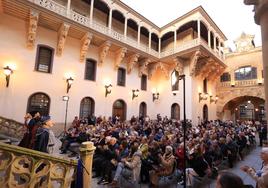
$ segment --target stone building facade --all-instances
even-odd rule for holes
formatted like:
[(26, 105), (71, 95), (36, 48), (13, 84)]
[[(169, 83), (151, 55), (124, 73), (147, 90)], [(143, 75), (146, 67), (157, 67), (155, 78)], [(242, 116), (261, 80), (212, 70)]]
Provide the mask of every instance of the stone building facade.
[[(41, 110), (43, 114), (50, 114), (57, 125), (58, 129), (62, 129), (62, 125), (65, 120), (66, 110), (66, 101), (62, 100), (64, 96), (69, 96), (67, 118), (67, 122), (71, 122), (74, 116), (86, 117), (92, 114), (105, 116), (120, 115), (122, 119), (129, 119), (134, 115), (148, 115), (154, 118), (158, 113), (176, 119), (183, 117), (183, 108), (182, 83), (178, 79), (178, 75), (186, 74), (186, 117), (196, 123), (201, 119), (215, 119), (219, 117), (217, 113), (217, 106), (222, 98), (220, 93), (218, 102), (216, 87), (219, 77), (224, 73), (229, 64), (225, 62), (224, 49), (224, 43), (227, 39), (220, 29), (202, 7), (198, 7), (175, 20), (160, 28), (120, 1), (102, 0), (0, 0), (0, 65), (5, 68), (6, 73), (12, 69), (12, 75), (0, 74), (0, 106), (0, 116), (22, 122), (23, 115), (28, 111)], [(9, 80), (8, 88), (5, 80)]]

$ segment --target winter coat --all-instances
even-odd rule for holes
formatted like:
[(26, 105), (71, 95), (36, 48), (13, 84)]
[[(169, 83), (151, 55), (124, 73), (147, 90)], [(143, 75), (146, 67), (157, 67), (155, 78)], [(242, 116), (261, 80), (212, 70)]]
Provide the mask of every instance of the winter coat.
[(133, 182), (135, 182), (139, 180), (141, 165), (141, 158), (142, 154), (140, 150), (139, 150), (135, 152), (132, 157), (130, 161), (128, 161), (125, 163), (126, 167), (127, 167), (131, 169), (133, 173), (132, 174), (132, 178)]
[(36, 141), (34, 146), (34, 150), (35, 150), (48, 153), (47, 146), (48, 148), (49, 136), (49, 130), (46, 128), (41, 127), (37, 129), (36, 134)]

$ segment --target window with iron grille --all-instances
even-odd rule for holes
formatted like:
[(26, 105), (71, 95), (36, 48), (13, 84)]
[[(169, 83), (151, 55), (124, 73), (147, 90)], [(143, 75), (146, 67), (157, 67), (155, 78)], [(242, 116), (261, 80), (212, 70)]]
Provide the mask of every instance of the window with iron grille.
[(91, 59), (87, 59), (86, 61), (85, 70), (85, 79), (88, 80), (95, 81), (96, 79), (96, 61)]
[(146, 91), (147, 89), (147, 76), (146, 75), (142, 75), (141, 78), (141, 90), (142, 90)]
[(38, 45), (37, 50), (36, 64), (35, 69), (37, 71), (47, 73), (51, 73), (52, 71), (53, 58), (54, 54), (54, 49), (47, 46), (42, 45)]
[(227, 82), (231, 80), (231, 77), (229, 73), (227, 72), (225, 73), (223, 73), (220, 78), (221, 82)]
[(118, 68), (117, 79), (117, 85), (120, 86), (125, 86), (126, 78), (126, 70), (123, 68)]
[(255, 67), (247, 66), (245, 67), (241, 67), (235, 71), (235, 80), (245, 80), (256, 79), (257, 77), (257, 68)]
[(45, 115), (49, 115), (50, 101), (50, 99), (47, 94), (43, 93), (34, 93), (29, 97), (28, 102), (27, 112), (31, 113), (34, 112), (38, 112), (42, 115), (47, 116)]

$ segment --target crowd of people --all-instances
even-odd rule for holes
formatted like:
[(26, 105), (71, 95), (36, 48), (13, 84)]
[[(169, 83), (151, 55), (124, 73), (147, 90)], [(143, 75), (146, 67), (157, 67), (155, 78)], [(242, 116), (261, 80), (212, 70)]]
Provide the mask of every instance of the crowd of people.
[[(122, 176), (133, 183), (138, 183), (139, 180), (144, 183), (149, 183), (153, 187), (158, 185), (160, 177), (171, 175), (175, 169), (179, 169), (182, 173), (186, 164), (187, 171), (187, 185), (193, 184), (195, 176), (201, 178), (207, 176), (212, 176), (217, 166), (224, 160), (228, 161), (229, 168), (232, 168), (235, 160), (243, 160), (244, 156), (244, 151), (246, 148), (256, 144), (256, 133), (259, 132), (260, 139), (265, 141), (267, 133), (266, 127), (259, 122), (246, 121), (242, 122), (223, 121), (206, 121), (194, 126), (191, 121), (187, 121), (186, 136), (186, 156), (184, 154), (184, 141), (183, 126), (181, 122), (177, 121), (158, 115), (156, 120), (152, 120), (148, 117), (132, 117), (130, 121), (126, 122), (121, 122), (119, 117), (115, 117), (107, 119), (100, 117), (97, 118), (91, 117), (87, 120), (79, 120), (77, 116), (73, 122), (72, 127), (68, 130), (68, 134), (63, 140), (62, 153), (65, 153), (73, 142), (93, 141), (97, 149), (94, 154), (93, 167), (95, 173), (94, 178), (99, 177), (98, 184), (109, 184), (114, 187), (118, 186), (119, 177)], [(186, 158), (187, 164), (184, 163), (184, 158)]]
[[(244, 150), (251, 145), (256, 145), (256, 133), (258, 132), (261, 146), (267, 139), (267, 128), (259, 122), (246, 121), (242, 122), (223, 121), (209, 121), (203, 122), (198, 125), (193, 125), (191, 121), (187, 119), (186, 126), (186, 133), (184, 141), (184, 127), (181, 122), (157, 115), (156, 120), (152, 120), (148, 117), (132, 117), (130, 121), (122, 122), (118, 116), (112, 117), (108, 119), (101, 117), (97, 118), (93, 116), (82, 120), (77, 117), (73, 120), (72, 125), (61, 140), (62, 144), (61, 149), (62, 153), (66, 153), (69, 149), (72, 143), (81, 143), (85, 141), (92, 141), (96, 147), (93, 162), (94, 178), (99, 178), (98, 184), (104, 185), (109, 184), (113, 187), (117, 187), (122, 176), (126, 180), (134, 184), (143, 183), (149, 183), (151, 187), (157, 187), (161, 177), (172, 175), (176, 169), (183, 175), (185, 167), (187, 175), (186, 182), (188, 186), (194, 184), (196, 178), (199, 179), (208, 176), (213, 176), (216, 170), (216, 166), (224, 160), (228, 161), (229, 168), (232, 168), (235, 160), (243, 160), (244, 156)], [(38, 112), (32, 116), (26, 113), (25, 120), (25, 124), (27, 131), (19, 145), (25, 147), (49, 153), (51, 146), (53, 147), (53, 138), (54, 136), (50, 128), (54, 125), (48, 116), (42, 118)], [(247, 166), (241, 169), (246, 172), (250, 170)]]

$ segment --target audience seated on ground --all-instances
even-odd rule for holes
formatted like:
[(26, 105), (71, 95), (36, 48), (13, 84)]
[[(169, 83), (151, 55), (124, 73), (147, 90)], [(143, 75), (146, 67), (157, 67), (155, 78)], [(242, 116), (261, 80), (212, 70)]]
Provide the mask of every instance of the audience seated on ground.
[[(140, 153), (140, 162), (141, 167), (134, 170), (130, 168), (129, 172), (131, 175), (131, 181), (140, 181), (157, 185), (159, 177), (172, 173), (174, 162), (182, 174), (184, 166), (184, 157), (187, 161), (186, 167), (190, 173), (193, 173), (196, 178), (210, 177), (223, 163), (223, 161), (227, 161), (230, 168), (233, 167), (235, 160), (243, 160), (245, 153), (251, 146), (256, 144), (255, 137), (256, 126), (257, 122), (245, 121), (239, 121), (235, 122), (229, 121), (218, 121), (220, 120), (201, 122), (201, 125), (193, 125), (191, 121), (187, 120), (187, 125), (185, 141), (186, 145), (186, 156), (184, 156), (183, 148), (184, 132), (182, 122), (176, 120), (172, 120), (166, 117), (162, 117), (158, 114), (156, 120), (152, 120), (148, 116), (144, 117), (132, 117), (130, 121), (120, 122), (120, 117), (110, 117), (107, 119), (104, 117), (91, 117), (90, 122), (95, 124), (89, 124), (85, 121), (79, 121), (75, 120), (66, 137), (62, 139), (62, 151), (66, 153), (71, 142), (93, 141), (97, 149), (94, 155), (93, 163), (94, 177), (100, 177), (98, 184), (108, 184), (120, 181), (117, 178), (118, 174), (126, 173), (124, 169), (130, 167), (135, 157), (133, 147), (136, 143), (138, 145), (136, 153)], [(139, 174), (139, 179), (136, 174)], [(139, 173), (137, 171), (141, 169)]]

